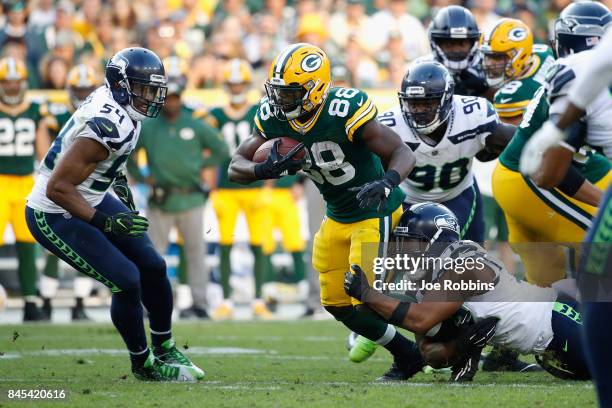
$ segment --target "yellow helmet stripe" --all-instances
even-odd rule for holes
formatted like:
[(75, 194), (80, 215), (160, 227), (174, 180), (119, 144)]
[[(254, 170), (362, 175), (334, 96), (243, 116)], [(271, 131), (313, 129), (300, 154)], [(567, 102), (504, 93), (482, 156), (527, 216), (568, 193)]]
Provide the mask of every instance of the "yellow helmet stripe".
[(282, 75), (285, 66), (289, 59), (293, 53), (295, 51), (304, 45), (303, 43), (297, 43), (290, 47), (285, 48), (277, 58), (276, 63), (273, 70), (274, 77), (278, 79), (282, 79)]
[(229, 84), (230, 83), (236, 83), (243, 82), (243, 79), (241, 73), (241, 63), (240, 59), (236, 58), (231, 60), (230, 65), (230, 71), (228, 79)]
[(17, 61), (13, 58), (12, 57), (7, 59), (7, 65), (8, 70), (6, 79), (11, 80), (17, 80), (21, 79), (21, 77), (18, 71), (17, 66)]
[(489, 43), (493, 37), (496, 31), (500, 25), (509, 20), (504, 18), (503, 18), (499, 20), (498, 20), (496, 24), (491, 28), (488, 31), (485, 35), (484, 41), (485, 43)]

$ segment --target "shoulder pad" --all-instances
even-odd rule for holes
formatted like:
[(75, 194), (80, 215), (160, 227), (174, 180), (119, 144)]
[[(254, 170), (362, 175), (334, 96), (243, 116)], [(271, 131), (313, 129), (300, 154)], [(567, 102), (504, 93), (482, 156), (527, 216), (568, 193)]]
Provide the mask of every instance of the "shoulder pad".
[(545, 85), (547, 94), (551, 102), (556, 98), (565, 95), (569, 89), (569, 85), (575, 78), (575, 72), (571, 67), (560, 63), (554, 63), (545, 75)]
[(107, 146), (112, 150), (119, 150), (122, 146), (133, 138), (134, 130), (131, 131), (126, 137), (122, 138), (116, 125), (110, 120), (104, 117), (95, 117), (86, 121), (87, 126), (96, 134), (103, 144)]

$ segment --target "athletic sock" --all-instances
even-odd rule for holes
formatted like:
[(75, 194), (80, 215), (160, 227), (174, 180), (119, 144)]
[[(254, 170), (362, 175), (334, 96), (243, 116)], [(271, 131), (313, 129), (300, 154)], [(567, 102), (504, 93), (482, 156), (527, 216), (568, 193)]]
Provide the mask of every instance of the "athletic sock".
[(37, 274), (35, 262), (36, 256), (36, 243), (16, 242), (16, 249), (18, 260), (18, 269), (21, 291), (23, 297), (36, 296), (36, 288)]
[[(406, 338), (400, 332), (396, 331), (393, 337), (388, 343), (383, 345), (394, 357), (404, 362), (408, 362), (412, 365), (420, 366), (424, 366), (424, 361), (417, 344), (413, 341)], [(394, 326), (388, 325), (392, 327)]]
[(150, 351), (148, 348), (144, 348), (146, 349), (138, 352), (134, 352), (130, 351), (130, 359), (133, 367), (142, 367), (146, 361), (149, 355)]
[(113, 323), (122, 337), (130, 353), (138, 353), (147, 349), (147, 341), (143, 321), (143, 313), (139, 289), (134, 289), (113, 294), (111, 306), (110, 310)]
[(220, 245), (220, 267), (221, 283), (223, 291), (223, 299), (229, 299), (231, 295), (230, 277), (231, 273), (231, 263), (230, 259), (231, 245)]
[(263, 256), (265, 256), (266, 268), (265, 283), (277, 281), (277, 277), (272, 263), (272, 254), (267, 254)]
[(304, 255), (303, 251), (296, 251), (291, 253), (293, 260), (294, 268), (293, 283), (297, 283), (305, 279), (305, 268)]
[(254, 272), (255, 290), (255, 298), (262, 298), (261, 290), (266, 274), (266, 260), (262, 250), (262, 246), (251, 245), (251, 249), (253, 253), (255, 258), (253, 272)]
[(156, 273), (152, 273), (149, 277), (147, 273), (153, 271), (143, 271), (141, 274), (141, 284), (142, 302), (149, 314), (149, 321), (153, 346), (158, 346), (171, 337), (173, 299), (171, 285), (164, 271), (162, 276)]
[(59, 275), (59, 258), (55, 255), (51, 253), (47, 253), (46, 260), (43, 272), (44, 276), (52, 278), (58, 279)]

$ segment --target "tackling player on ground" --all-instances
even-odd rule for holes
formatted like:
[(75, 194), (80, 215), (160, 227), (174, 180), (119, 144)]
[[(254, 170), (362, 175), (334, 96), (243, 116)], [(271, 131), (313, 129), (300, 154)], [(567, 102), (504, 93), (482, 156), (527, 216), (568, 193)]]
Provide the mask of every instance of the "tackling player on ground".
[[(142, 121), (149, 117), (156, 117), (164, 103), (166, 95), (166, 79), (163, 66), (159, 58), (149, 50), (141, 48), (127, 48), (114, 55), (107, 64), (105, 75), (105, 86), (100, 87), (85, 100), (62, 129), (42, 162), (40, 172), (27, 203), (26, 216), (28, 227), (38, 242), (77, 270), (105, 284), (112, 291), (111, 318), (129, 350), (133, 373), (139, 380), (162, 381), (193, 381), (203, 378), (204, 372), (194, 365), (176, 348), (171, 332), (172, 294), (164, 260), (155, 250), (146, 233), (149, 222), (136, 211), (129, 188), (121, 174), (125, 167), (125, 163), (138, 141)], [(148, 310), (153, 351), (149, 350), (144, 326), (142, 304)], [(112, 197), (108, 192), (111, 185), (121, 201)]]
[[(482, 349), (490, 341), (492, 345), (503, 346), (525, 354), (535, 354), (539, 364), (551, 374), (564, 379), (590, 379), (584, 353), (584, 344), (580, 334), (582, 322), (577, 301), (565, 292), (549, 288), (542, 288), (516, 279), (506, 271), (502, 263), (490, 255), (475, 242), (460, 239), (458, 221), (452, 212), (438, 203), (424, 202), (410, 207), (403, 215), (394, 232), (394, 239), (389, 246), (393, 251), (392, 256), (404, 254), (442, 260), (437, 265), (389, 273), (387, 283), (401, 283), (406, 280), (411, 281), (420, 289), (423, 282), (438, 283), (440, 288), (413, 291), (391, 290), (381, 293), (373, 289), (359, 265), (352, 265), (351, 271), (346, 273), (345, 288), (348, 294), (361, 300), (390, 323), (414, 332), (427, 362), (437, 368), (453, 366), (452, 381), (471, 381), (478, 363), (472, 356), (479, 356)], [(448, 289), (448, 283), (469, 285), (473, 283), (473, 289)], [(474, 320), (475, 326), (468, 325), (470, 320)]]
[[(271, 66), (265, 86), (268, 97), (261, 101), (255, 119), (256, 126), (251, 137), (241, 143), (230, 164), (229, 175), (231, 180), (246, 183), (261, 179), (272, 179), (303, 169), (318, 187), (327, 203), (327, 215), (314, 239), (313, 266), (320, 273), (321, 299), (323, 306), (338, 320), (351, 330), (381, 344), (394, 355), (394, 364), (382, 379), (408, 379), (422, 368), (422, 360), (416, 345), (343, 291), (343, 278), (351, 263), (363, 261), (365, 273), (373, 277), (372, 261), (401, 215), (401, 203), (404, 197), (398, 186), (413, 168), (415, 160), (410, 150), (395, 133), (375, 120), (377, 110), (370, 97), (361, 90), (349, 88), (333, 88), (330, 76), (330, 63), (326, 54), (316, 46), (304, 43), (288, 45), (275, 59)], [(274, 145), (266, 161), (261, 163), (253, 163), (252, 158), (257, 149), (268, 140), (280, 137), (290, 137), (302, 143), (283, 157), (278, 152), (278, 141)], [(302, 148), (307, 155), (303, 163), (292, 159)]]

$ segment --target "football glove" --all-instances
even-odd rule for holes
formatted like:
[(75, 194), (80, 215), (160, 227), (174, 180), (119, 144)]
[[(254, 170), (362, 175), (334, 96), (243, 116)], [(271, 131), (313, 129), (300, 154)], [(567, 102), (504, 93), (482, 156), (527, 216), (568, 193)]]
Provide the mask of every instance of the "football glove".
[(348, 295), (361, 301), (366, 298), (371, 288), (368, 281), (367, 277), (360, 267), (354, 263), (350, 268), (351, 270), (345, 273), (344, 286), (345, 291)]
[(116, 195), (122, 203), (126, 205), (129, 209), (129, 210), (133, 212), (137, 211), (131, 191), (125, 174), (121, 174), (117, 177), (116, 177), (113, 183), (113, 190)]
[(96, 210), (90, 222), (92, 224), (104, 232), (104, 233), (122, 237), (142, 237), (146, 232), (148, 228), (148, 220), (136, 212), (123, 212), (112, 215), (108, 215), (100, 211)]
[(496, 330), (496, 326), (499, 318), (495, 317), (489, 317), (468, 327), (457, 339), (457, 351), (461, 354), (484, 348), (494, 335)]
[(478, 369), (478, 365), (480, 360), (481, 350), (479, 347), (479, 349), (473, 350), (461, 356), (457, 362), (452, 366), (451, 371), (450, 382), (465, 382), (472, 381)]
[(564, 140), (564, 132), (560, 129), (551, 121), (546, 121), (542, 127), (532, 135), (524, 147), (520, 159), (520, 170), (523, 175), (531, 176), (535, 174), (541, 166), (544, 153), (550, 148), (557, 145)]
[(356, 197), (359, 202), (359, 208), (370, 208), (376, 206), (378, 213), (384, 209), (386, 201), (393, 189), (398, 186), (401, 180), (399, 174), (394, 170), (389, 170), (382, 179), (367, 183), (360, 187), (355, 187), (349, 188), (349, 191), (358, 192)]
[(278, 147), (281, 143), (280, 140), (276, 140), (273, 145), (267, 158), (264, 162), (256, 164), (254, 170), (255, 177), (260, 180), (265, 179), (277, 179), (286, 174), (292, 175), (301, 170), (305, 160), (296, 160), (292, 159), (304, 148), (304, 143), (299, 143), (284, 156), (281, 155), (278, 151)]

